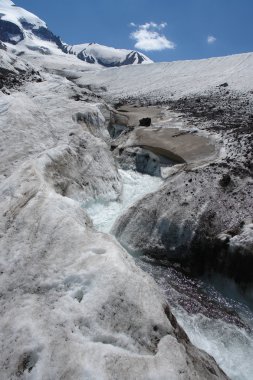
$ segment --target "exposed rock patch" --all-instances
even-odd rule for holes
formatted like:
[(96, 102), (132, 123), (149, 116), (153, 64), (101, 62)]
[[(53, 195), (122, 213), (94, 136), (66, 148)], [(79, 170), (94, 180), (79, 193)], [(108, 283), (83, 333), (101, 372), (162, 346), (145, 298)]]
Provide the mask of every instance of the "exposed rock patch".
[(20, 42), (24, 39), (24, 35), (21, 29), (14, 23), (4, 20), (3, 21), (0, 17), (0, 40), (7, 43), (11, 43), (11, 44), (15, 45)]
[(1, 69), (0, 67), (0, 90), (4, 88), (10, 90), (15, 90), (17, 89), (25, 83), (30, 82), (40, 82), (43, 80), (39, 72), (35, 72), (34, 69), (24, 73), (23, 72), (16, 74), (18, 73), (13, 73), (7, 70)]
[(143, 118), (139, 120), (139, 126), (144, 126), (149, 127), (151, 124), (151, 118)]

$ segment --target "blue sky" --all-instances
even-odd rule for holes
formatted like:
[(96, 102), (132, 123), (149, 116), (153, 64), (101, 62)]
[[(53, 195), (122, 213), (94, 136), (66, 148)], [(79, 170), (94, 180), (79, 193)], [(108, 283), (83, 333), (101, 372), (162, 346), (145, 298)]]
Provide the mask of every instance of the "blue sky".
[(14, 0), (15, 4), (33, 12), (45, 21), (53, 32), (61, 37), (66, 43), (75, 44), (85, 42), (94, 42), (119, 48), (136, 49), (140, 50), (155, 61), (167, 61), (183, 59), (196, 59), (253, 51), (253, 0), (105, 0)]

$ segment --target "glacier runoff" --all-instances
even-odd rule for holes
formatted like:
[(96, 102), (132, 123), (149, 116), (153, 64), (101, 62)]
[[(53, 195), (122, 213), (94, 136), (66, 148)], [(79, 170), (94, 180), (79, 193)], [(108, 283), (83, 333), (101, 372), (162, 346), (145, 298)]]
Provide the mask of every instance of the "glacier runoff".
[[(225, 296), (207, 283), (197, 279), (193, 280), (171, 268), (153, 261), (145, 260), (145, 257), (135, 252), (134, 256), (137, 265), (152, 276), (163, 291), (166, 298), (170, 303), (174, 314), (194, 344), (214, 357), (220, 367), (234, 380), (250, 380), (253, 369), (251, 359), (253, 348), (252, 321), (252, 314), (249, 308), (244, 304), (245, 300), (243, 298), (237, 301), (230, 298), (236, 295), (236, 287), (234, 283), (234, 290), (229, 289), (229, 295)], [(93, 200), (85, 204), (86, 210), (93, 221), (95, 227), (101, 231), (110, 232), (116, 220), (124, 217), (130, 207), (134, 207), (134, 203), (149, 193), (157, 190), (165, 183), (160, 178), (129, 171), (119, 170), (123, 183), (123, 192), (120, 200), (106, 202), (106, 201)], [(185, 308), (186, 304), (190, 310)]]
[(120, 198), (114, 201), (106, 201), (99, 199), (88, 201), (83, 206), (88, 214), (91, 218), (97, 230), (109, 233), (117, 218), (132, 205), (147, 194), (158, 189), (162, 185), (163, 181), (161, 178), (139, 173), (132, 170), (124, 170), (120, 169), (119, 173), (121, 177), (123, 186)]

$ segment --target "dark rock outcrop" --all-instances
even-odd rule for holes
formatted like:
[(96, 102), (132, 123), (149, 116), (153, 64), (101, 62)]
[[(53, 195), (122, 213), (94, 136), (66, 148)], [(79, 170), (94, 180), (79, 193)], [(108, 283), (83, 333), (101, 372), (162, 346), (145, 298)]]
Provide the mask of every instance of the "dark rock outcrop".
[(3, 42), (10, 43), (14, 45), (15, 45), (20, 42), (24, 39), (24, 35), (21, 29), (15, 24), (11, 22), (0, 19), (0, 40)]
[(40, 38), (41, 39), (47, 41), (54, 42), (61, 50), (63, 47), (63, 45), (61, 41), (60, 37), (54, 35), (51, 31), (44, 27), (42, 27), (35, 29), (37, 28), (32, 29), (33, 34)]
[[(135, 64), (135, 63), (140, 64), (143, 62), (144, 62), (144, 57), (139, 53), (135, 51), (131, 51), (122, 62), (118, 61), (113, 62), (109, 62), (105, 59), (101, 58), (96, 60), (98, 61), (97, 62), (103, 66), (108, 67), (117, 67)], [(79, 56), (78, 54), (78, 58), (87, 61), (88, 56), (87, 58), (84, 54), (82, 57), (81, 53)], [(92, 63), (94, 62), (89, 62)]]
[(121, 63), (121, 66), (132, 64), (133, 64), (137, 61), (138, 64), (142, 64), (140, 63), (144, 62), (144, 57), (139, 53), (135, 51), (132, 51), (127, 55), (125, 60)]
[(139, 126), (144, 126), (149, 127), (151, 124), (151, 118), (147, 117), (148, 118), (143, 118), (139, 120)]
[(56, 36), (49, 30), (45, 27), (39, 27), (39, 28), (32, 24), (27, 22), (26, 20), (20, 20), (23, 30), (20, 27), (14, 23), (4, 20), (0, 19), (0, 41), (5, 42), (15, 45), (24, 40), (25, 36), (23, 31), (24, 30), (29, 31), (37, 37), (44, 41), (54, 42), (60, 49), (64, 51), (64, 48), (60, 38)]
[(1, 50), (5, 50), (6, 52), (7, 48), (6, 45), (0, 41), (0, 48)]
[(29, 23), (25, 20), (21, 20), (21, 24), (24, 29), (27, 30), (31, 31), (34, 35), (42, 40), (46, 41), (53, 42), (62, 50), (64, 50), (64, 48), (61, 39), (45, 27), (39, 27), (39, 28), (34, 25)]
[(225, 82), (223, 83), (218, 87), (228, 87), (228, 83), (227, 82)]
[(231, 182), (231, 178), (229, 174), (223, 174), (223, 175), (219, 182), (222, 187), (227, 187)]
[(34, 70), (29, 69), (26, 71), (17, 73), (13, 72), (10, 71), (6, 69), (0, 68), (0, 89), (11, 89), (17, 89), (25, 83), (30, 82), (42, 82), (42, 78), (39, 72), (35, 72)]

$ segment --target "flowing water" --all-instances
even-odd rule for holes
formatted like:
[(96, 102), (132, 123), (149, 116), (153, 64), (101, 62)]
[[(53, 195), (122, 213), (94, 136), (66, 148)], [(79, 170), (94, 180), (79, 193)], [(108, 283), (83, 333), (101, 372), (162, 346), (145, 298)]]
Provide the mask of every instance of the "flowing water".
[(85, 207), (88, 214), (93, 221), (95, 227), (100, 231), (104, 232), (109, 233), (112, 227), (118, 216), (119, 216), (128, 208), (138, 200), (145, 196), (145, 195), (158, 189), (163, 182), (161, 178), (139, 173), (131, 170), (126, 171), (122, 170), (118, 170), (122, 178), (123, 185), (123, 189), (120, 201), (115, 201), (109, 202), (101, 200), (97, 200), (86, 203)]
[[(178, 321), (187, 333), (193, 344), (207, 352), (215, 358), (217, 362), (230, 378), (234, 380), (253, 380), (253, 312), (244, 301), (243, 294), (240, 298), (232, 286), (229, 294), (219, 291), (212, 285), (205, 280), (189, 278), (178, 270), (155, 262), (144, 257), (135, 257), (136, 263), (153, 277), (165, 294), (172, 309)], [(104, 202), (98, 200), (87, 203), (85, 207), (95, 226), (98, 230), (109, 233), (118, 216), (139, 199), (160, 187), (163, 181), (159, 178), (141, 174), (133, 171), (121, 171), (123, 186), (123, 193), (120, 201)]]
[(253, 314), (249, 307), (243, 302), (236, 301), (233, 293), (226, 297), (212, 285), (205, 281), (188, 277), (177, 270), (173, 268), (156, 264), (150, 260), (141, 257), (137, 259), (137, 264), (154, 278), (167, 297), (168, 301), (177, 320), (187, 333), (193, 344), (207, 352), (214, 357), (216, 361), (229, 377), (234, 380), (253, 380)]

